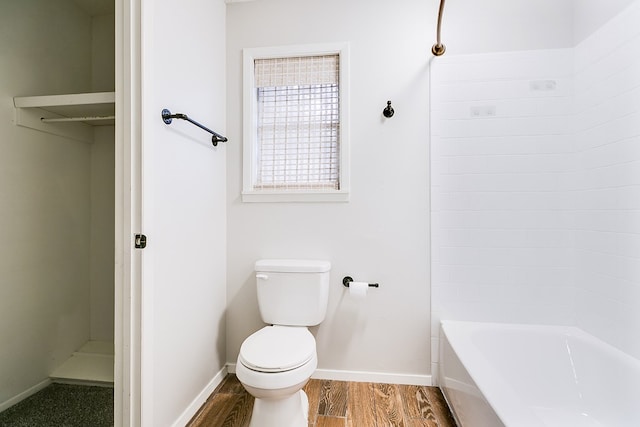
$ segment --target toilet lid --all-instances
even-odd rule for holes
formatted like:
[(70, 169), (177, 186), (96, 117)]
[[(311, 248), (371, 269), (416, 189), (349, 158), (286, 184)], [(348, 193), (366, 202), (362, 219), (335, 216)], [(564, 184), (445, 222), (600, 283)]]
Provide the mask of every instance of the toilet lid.
[(241, 363), (250, 369), (262, 372), (280, 372), (295, 369), (309, 362), (314, 356), (316, 349), (314, 336), (304, 327), (268, 326), (254, 333), (245, 340), (241, 347), (239, 357)]

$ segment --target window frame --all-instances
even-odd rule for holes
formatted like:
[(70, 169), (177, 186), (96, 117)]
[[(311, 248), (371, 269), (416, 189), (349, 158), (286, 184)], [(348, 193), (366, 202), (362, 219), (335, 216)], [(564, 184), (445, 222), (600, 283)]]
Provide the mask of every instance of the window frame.
[[(243, 179), (242, 202), (345, 202), (349, 200), (350, 181), (349, 166), (349, 126), (348, 122), (349, 94), (349, 45), (345, 42), (337, 43), (253, 48), (243, 48)], [(326, 55), (339, 54), (339, 115), (340, 119), (339, 136), (339, 178), (340, 188), (336, 190), (327, 189), (319, 190), (309, 189), (265, 190), (254, 190), (254, 184), (256, 182), (257, 166), (257, 90), (255, 84), (255, 73), (254, 60), (259, 59), (264, 59)]]

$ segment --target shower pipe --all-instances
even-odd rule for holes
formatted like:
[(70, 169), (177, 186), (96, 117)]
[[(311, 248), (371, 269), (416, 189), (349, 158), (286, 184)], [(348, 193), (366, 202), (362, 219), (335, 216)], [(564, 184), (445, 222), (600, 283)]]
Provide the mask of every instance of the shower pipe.
[(445, 0), (440, 0), (440, 4), (439, 8), (437, 26), (437, 42), (432, 47), (432, 53), (436, 56), (440, 56), (444, 54), (446, 49), (445, 45), (441, 43), (441, 29), (442, 17), (444, 8)]

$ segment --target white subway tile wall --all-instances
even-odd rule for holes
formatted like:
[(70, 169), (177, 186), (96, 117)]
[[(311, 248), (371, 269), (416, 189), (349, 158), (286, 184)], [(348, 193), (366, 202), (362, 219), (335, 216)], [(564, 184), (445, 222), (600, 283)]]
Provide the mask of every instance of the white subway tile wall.
[(640, 32), (640, 1), (635, 3), (573, 49), (565, 49), (441, 57), (433, 61), (431, 70), (432, 132), (432, 339), (437, 341), (439, 319), (448, 319), (555, 324), (574, 324), (640, 358), (640, 214)]
[(640, 359), (640, 245), (640, 25), (640, 2), (634, 2), (627, 10), (580, 44), (575, 49), (575, 156), (569, 192), (574, 205), (576, 309), (577, 325)]
[(569, 226), (570, 209), (566, 192), (572, 148), (571, 127), (573, 55), (571, 49), (456, 56), (439, 59), (432, 64), (432, 241), (434, 338), (440, 317), (467, 320), (549, 323), (568, 323), (572, 322), (573, 286), (572, 274), (573, 233)]

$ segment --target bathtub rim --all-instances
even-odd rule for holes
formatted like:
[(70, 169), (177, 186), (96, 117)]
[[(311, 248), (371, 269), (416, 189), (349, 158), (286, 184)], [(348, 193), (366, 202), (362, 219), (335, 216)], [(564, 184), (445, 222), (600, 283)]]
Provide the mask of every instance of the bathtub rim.
[[(505, 426), (509, 426), (509, 420), (522, 417), (523, 410), (530, 414), (530, 419), (536, 420), (537, 416), (527, 409), (514, 393), (503, 392), (502, 390), (509, 390), (510, 386), (502, 380), (500, 374), (496, 372), (494, 368), (483, 360), (471, 360), (471, 354), (468, 350), (469, 342), (464, 344), (466, 348), (462, 349), (451, 343), (450, 335), (446, 334), (446, 329), (463, 326), (476, 329), (478, 324), (486, 327), (490, 325), (499, 326), (510, 325), (506, 323), (441, 320), (440, 325), (440, 370), (438, 380), (456, 421), (459, 426), (464, 426), (455, 404), (449, 397), (445, 385), (448, 381), (444, 377), (442, 372), (445, 366), (445, 359), (442, 354), (445, 339), (451, 350), (473, 383), (465, 385), (474, 389), (474, 394), (478, 394), (488, 406), (488, 410)], [(521, 425), (518, 427), (541, 427), (541, 421)], [(491, 393), (486, 391), (487, 384), (490, 384)], [(499, 393), (492, 393), (496, 388)], [(492, 377), (489, 382), (488, 377)]]
[[(530, 408), (528, 404), (517, 397), (517, 393), (507, 393), (512, 389), (508, 382), (504, 381), (500, 372), (496, 372), (494, 365), (482, 358), (472, 358), (472, 353), (467, 350), (474, 348), (471, 339), (458, 339), (456, 345), (451, 343), (450, 336), (459, 332), (457, 338), (461, 338), (460, 334), (465, 334), (464, 338), (470, 338), (472, 333), (479, 329), (520, 330), (529, 330), (539, 332), (547, 332), (580, 340), (596, 346), (611, 358), (631, 367), (633, 372), (640, 372), (640, 360), (605, 341), (575, 326), (563, 325), (493, 322), (458, 320), (450, 320), (446, 319), (440, 321), (439, 343), (440, 353), (438, 380), (442, 387), (444, 382), (442, 367), (445, 361), (442, 355), (445, 339), (449, 344), (450, 349), (458, 359), (473, 382), (479, 393), (504, 425), (533, 426), (537, 427), (547, 425)], [(534, 422), (522, 423), (522, 416)], [(458, 422), (454, 406), (448, 401)], [(446, 334), (449, 329), (451, 334)]]

